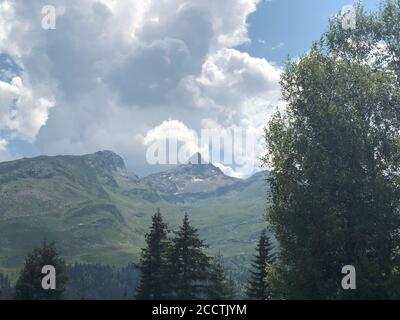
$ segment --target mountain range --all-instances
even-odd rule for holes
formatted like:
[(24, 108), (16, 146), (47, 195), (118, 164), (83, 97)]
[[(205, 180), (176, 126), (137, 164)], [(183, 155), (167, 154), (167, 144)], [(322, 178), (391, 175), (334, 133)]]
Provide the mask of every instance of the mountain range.
[(54, 240), (68, 263), (81, 262), (120, 265), (138, 261), (140, 250), (144, 244), (144, 236), (150, 224), (152, 215), (159, 207), (172, 230), (177, 228), (185, 212), (189, 214), (190, 220), (210, 246), (210, 254), (221, 252), (233, 269), (239, 269), (244, 260), (248, 260), (254, 252), (256, 242), (260, 232), (265, 226), (264, 215), (268, 185), (265, 179), (268, 173), (264, 171), (244, 180), (227, 176), (216, 166), (200, 161), (179, 165), (167, 171), (154, 174), (141, 178), (127, 170), (122, 157), (110, 151), (102, 151), (93, 154), (78, 156), (43, 156), (0, 163), (0, 270), (13, 273), (22, 266), (25, 255), (44, 240)]

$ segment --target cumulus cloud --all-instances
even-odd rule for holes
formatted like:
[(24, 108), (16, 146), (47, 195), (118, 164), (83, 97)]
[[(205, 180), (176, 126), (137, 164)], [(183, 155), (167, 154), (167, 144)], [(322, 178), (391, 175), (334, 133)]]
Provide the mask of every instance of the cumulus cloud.
[(14, 77), (11, 81), (11, 83), (0, 81), (0, 126), (3, 131), (5, 130), (11, 137), (24, 139), (31, 142), (34, 140), (41, 127), (45, 124), (48, 118), (49, 109), (53, 107), (55, 102), (44, 97), (37, 96), (36, 94), (29, 85), (24, 85), (23, 80), (19, 77)]
[(8, 143), (5, 139), (0, 139), (0, 152), (5, 151), (6, 151), (6, 147)]
[(264, 59), (251, 57), (250, 55), (231, 48), (224, 48), (208, 56), (203, 65), (199, 75), (186, 78), (183, 85), (186, 91), (191, 92), (192, 103), (200, 109), (205, 109), (214, 117), (206, 116), (200, 121), (203, 129), (213, 130), (222, 136), (228, 136), (236, 132), (242, 131), (246, 140), (253, 144), (244, 151), (242, 143), (233, 143), (233, 149), (234, 167), (219, 163), (220, 167), (225, 173), (238, 177), (248, 176), (261, 168), (259, 160), (264, 151), (263, 134), (263, 129), (271, 114), (278, 108), (283, 106), (280, 99), (281, 93), (279, 83), (281, 71)]
[(8, 141), (4, 139), (0, 139), (0, 161), (7, 161), (13, 159), (7, 150)]
[[(147, 132), (147, 134), (143, 137), (138, 136), (147, 147), (147, 158), (148, 162), (164, 161), (163, 164), (180, 164), (185, 163), (197, 152), (201, 153), (204, 160), (209, 161), (208, 144), (202, 143), (201, 138), (195, 131), (189, 128), (183, 123), (177, 120), (173, 120), (169, 119)], [(158, 154), (157, 157), (154, 157), (155, 153), (159, 153), (161, 152), (165, 153), (162, 155)], [(149, 159), (153, 156), (153, 160)]]
[(174, 138), (180, 141), (189, 143), (194, 142), (198, 139), (197, 133), (189, 128), (181, 122), (177, 120), (169, 120), (164, 122), (158, 126), (150, 130), (143, 139), (143, 143), (147, 145), (155, 141), (166, 139)]
[(246, 21), (249, 15), (256, 10), (257, 0), (129, 0), (51, 1), (57, 10), (57, 29), (45, 31), (41, 27), (41, 9), (49, 1), (0, 0), (0, 53), (6, 54), (21, 68), (21, 75), (10, 80), (0, 79), (0, 125), (6, 129), (9, 142), (16, 137), (32, 142), (38, 153), (54, 154), (91, 152), (100, 149), (112, 149), (124, 156), (131, 168), (142, 173), (148, 170), (145, 154), (150, 140), (163, 135), (165, 130), (175, 131), (184, 143), (194, 146), (192, 136), (207, 127), (228, 128), (241, 127), (259, 136), (270, 112), (279, 102), (279, 71), (267, 61), (239, 51), (235, 47), (250, 41)]

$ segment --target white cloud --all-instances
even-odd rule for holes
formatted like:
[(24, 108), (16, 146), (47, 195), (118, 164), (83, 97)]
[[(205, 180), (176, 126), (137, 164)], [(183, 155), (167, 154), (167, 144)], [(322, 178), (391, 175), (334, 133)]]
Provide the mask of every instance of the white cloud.
[[(165, 121), (158, 126), (148, 131), (146, 135), (140, 139), (148, 148), (158, 143), (168, 143), (169, 148), (164, 150), (167, 156), (166, 157), (167, 163), (171, 164), (186, 163), (191, 156), (198, 152), (202, 153), (203, 160), (208, 161), (209, 157), (208, 152), (208, 145), (204, 144), (202, 145), (201, 137), (193, 130), (189, 128), (183, 123), (177, 120), (168, 119), (170, 120)], [(170, 149), (176, 143), (176, 150)], [(177, 163), (170, 163), (174, 161)]]
[[(246, 18), (256, 9), (258, 0), (128, 0), (124, 1), (110, 0), (71, 1), (67, 0), (53, 0), (52, 4), (58, 9), (57, 30), (46, 31), (41, 28), (40, 14), (42, 6), (47, 5), (49, 1), (0, 0), (0, 51), (11, 56), (22, 67), (21, 84), (0, 83), (0, 98), (7, 102), (0, 107), (1, 125), (6, 127), (11, 136), (32, 141), (39, 152), (48, 154), (93, 152), (99, 149), (112, 149), (124, 156), (134, 169), (141, 170), (146, 166), (144, 138), (155, 138), (168, 128), (177, 131), (184, 141), (192, 141), (192, 136), (213, 119), (215, 126), (228, 129), (237, 126), (259, 135), (270, 112), (279, 101), (279, 71), (267, 61), (238, 51), (233, 47), (248, 42)], [(13, 108), (11, 101), (17, 101)]]
[(7, 150), (8, 141), (4, 139), (0, 139), (0, 161), (8, 161), (12, 159), (12, 158), (8, 151)]
[(279, 82), (280, 72), (277, 68), (273, 66), (265, 59), (251, 57), (248, 53), (240, 52), (234, 49), (225, 48), (220, 50), (213, 54), (209, 55), (202, 67), (201, 74), (188, 80), (193, 82), (188, 84), (189, 88), (196, 88), (200, 94), (199, 104), (203, 107), (213, 107), (230, 111), (233, 109), (241, 107), (249, 101), (254, 100), (262, 99), (266, 104), (270, 102), (275, 103), (279, 100), (280, 94)]
[(229, 176), (241, 179), (249, 177), (249, 176), (255, 172), (254, 167), (243, 167), (233, 168), (229, 166), (226, 166), (220, 163), (215, 163), (214, 165), (220, 169), (224, 174)]
[(4, 139), (0, 139), (0, 152), (6, 151), (6, 146), (8, 145), (8, 141)]
[(255, 141), (254, 149), (242, 153), (241, 145), (235, 145), (236, 149), (233, 150), (235, 159), (240, 166), (236, 165), (234, 170), (225, 166), (220, 169), (231, 175), (241, 177), (252, 174), (260, 168), (259, 158), (263, 155), (264, 150), (263, 135), (263, 129), (272, 113), (279, 107), (284, 107), (280, 101), (281, 93), (279, 83), (281, 71), (264, 59), (251, 57), (249, 54), (240, 52), (234, 49), (224, 48), (208, 56), (202, 67), (201, 73), (197, 77), (193, 76), (186, 78), (183, 85), (187, 91), (192, 92), (193, 104), (200, 109), (205, 109), (214, 116), (205, 116), (201, 122), (201, 128), (215, 130), (223, 134), (228, 134), (234, 130), (241, 129), (251, 141)]
[(16, 86), (12, 84), (6, 82), (0, 81), (0, 119), (4, 117), (8, 112), (11, 105), (12, 105), (13, 101), (19, 94), (19, 88)]
[(195, 142), (198, 138), (196, 132), (190, 129), (183, 123), (177, 120), (173, 120), (164, 121), (164, 122), (158, 126), (149, 131), (143, 139), (143, 143), (147, 145), (155, 141), (166, 139), (174, 138), (179, 141), (186, 142)]
[(55, 105), (55, 102), (50, 99), (39, 96), (33, 91), (29, 84), (25, 85), (20, 77), (14, 77), (10, 83), (0, 81), (0, 128), (8, 133), (11, 137), (24, 139), (28, 141), (33, 142), (40, 129), (47, 122), (49, 109)]

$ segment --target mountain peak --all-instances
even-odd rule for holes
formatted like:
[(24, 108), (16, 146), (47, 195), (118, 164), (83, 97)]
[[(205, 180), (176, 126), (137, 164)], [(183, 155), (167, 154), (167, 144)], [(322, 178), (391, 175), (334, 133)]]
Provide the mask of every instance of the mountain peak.
[(196, 153), (189, 159), (187, 163), (175, 167), (169, 170), (151, 175), (144, 178), (143, 181), (149, 185), (155, 190), (162, 195), (167, 195), (169, 199), (178, 198), (184, 195), (203, 194), (213, 192), (219, 188), (231, 185), (239, 180), (225, 175), (220, 169), (212, 164), (204, 161), (200, 153)]
[(188, 164), (200, 165), (201, 164), (206, 164), (208, 163), (204, 160), (199, 152), (196, 153), (190, 157), (187, 163)]
[(113, 152), (108, 150), (104, 150), (106, 151), (99, 151), (93, 154), (91, 154), (84, 156), (90, 166), (98, 168), (101, 168), (105, 170), (110, 171), (126, 170), (125, 162), (124, 161), (121, 156), (120, 156)]

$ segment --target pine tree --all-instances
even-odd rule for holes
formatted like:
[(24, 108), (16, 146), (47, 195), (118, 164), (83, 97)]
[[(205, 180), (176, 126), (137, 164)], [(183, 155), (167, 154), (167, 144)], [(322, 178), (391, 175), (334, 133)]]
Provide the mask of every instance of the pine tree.
[(182, 225), (176, 233), (176, 235), (172, 242), (173, 246), (170, 255), (169, 267), (170, 269), (170, 284), (174, 292), (174, 298), (180, 300), (189, 300), (202, 299), (206, 298), (207, 281), (209, 277), (210, 258), (202, 251), (207, 247), (203, 241), (199, 239), (198, 231), (190, 225), (188, 215), (185, 214)]
[(273, 247), (268, 237), (266, 230), (263, 230), (260, 237), (257, 247), (257, 252), (253, 261), (252, 266), (252, 270), (250, 271), (251, 277), (247, 289), (247, 295), (250, 299), (257, 300), (266, 300), (271, 298), (271, 292), (266, 282), (267, 274), (267, 267), (274, 262), (274, 256), (272, 252)]
[[(15, 299), (28, 300), (56, 300), (63, 299), (67, 280), (66, 271), (66, 265), (64, 260), (58, 254), (54, 242), (48, 243), (44, 242), (41, 247), (36, 248), (26, 258), (24, 266), (16, 283), (14, 295)], [(46, 265), (50, 265), (54, 267), (56, 271), (56, 290), (46, 290), (42, 288), (42, 280), (45, 275), (42, 274), (42, 268)]]
[(167, 282), (166, 271), (170, 243), (167, 236), (168, 234), (168, 230), (167, 226), (163, 221), (160, 211), (158, 210), (152, 218), (152, 224), (149, 232), (146, 236), (146, 248), (142, 249), (141, 259), (140, 264), (141, 278), (139, 286), (137, 290), (137, 299), (145, 300), (158, 299), (166, 299), (169, 295), (169, 287)]
[(234, 283), (232, 279), (226, 275), (226, 272), (222, 257), (223, 256), (219, 255), (212, 260), (211, 268), (209, 278), (209, 282), (207, 290), (207, 298), (210, 300), (234, 300), (236, 295), (235, 292), (235, 287)]

